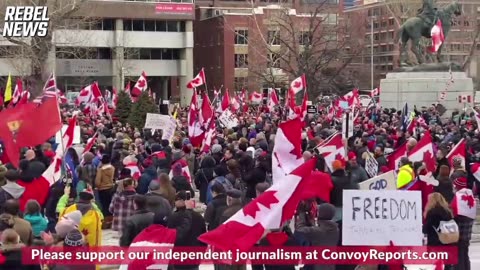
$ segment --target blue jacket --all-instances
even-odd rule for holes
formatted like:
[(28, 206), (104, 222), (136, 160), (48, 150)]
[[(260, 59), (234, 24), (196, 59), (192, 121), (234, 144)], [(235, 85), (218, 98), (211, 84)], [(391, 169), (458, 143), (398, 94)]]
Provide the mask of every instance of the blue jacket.
[(40, 214), (35, 214), (31, 215), (29, 214), (24, 215), (24, 219), (30, 223), (32, 227), (34, 237), (40, 237), (41, 232), (46, 231), (48, 222), (47, 218)]
[(149, 166), (151, 167), (146, 168), (140, 177), (138, 181), (138, 185), (136, 189), (137, 193), (140, 194), (146, 194), (148, 191), (149, 186), (151, 181), (157, 178), (157, 173), (154, 166)]

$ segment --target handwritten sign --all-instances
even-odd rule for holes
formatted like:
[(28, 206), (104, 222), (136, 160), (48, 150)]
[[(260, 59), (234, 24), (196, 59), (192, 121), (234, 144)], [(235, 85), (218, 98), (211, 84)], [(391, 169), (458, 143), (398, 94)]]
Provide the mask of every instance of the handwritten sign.
[(422, 203), (420, 191), (382, 190), (343, 190), (343, 209), (342, 244), (348, 246), (388, 246), (391, 240), (397, 246), (421, 246), (423, 238), (422, 227)]
[(167, 140), (171, 141), (172, 137), (173, 138), (177, 125), (177, 120), (172, 117), (170, 117), (170, 121), (168, 123), (167, 127), (166, 127), (163, 129), (162, 140)]
[[(75, 126), (74, 131), (73, 145), (74, 144), (80, 144), (81, 142), (81, 133), (80, 126)], [(62, 129), (57, 132), (56, 135), (55, 140), (56, 138), (56, 143), (61, 143), (61, 139), (63, 135), (66, 131), (68, 127), (68, 125), (63, 125)]]
[(388, 172), (359, 183), (359, 186), (361, 190), (396, 190), (396, 176), (394, 171), (393, 170), (389, 172)]
[(238, 126), (238, 120), (236, 116), (232, 114), (230, 110), (226, 109), (228, 110), (223, 111), (221, 115), (220, 115), (218, 119), (221, 124), (225, 127), (229, 129)]
[(365, 161), (365, 169), (367, 173), (370, 177), (374, 177), (377, 176), (378, 170), (378, 163), (371, 153), (369, 152), (367, 152), (367, 157)]
[(151, 113), (147, 113), (147, 115), (144, 128), (146, 129), (161, 130), (165, 129), (169, 125), (171, 117), (167, 115), (155, 114)]

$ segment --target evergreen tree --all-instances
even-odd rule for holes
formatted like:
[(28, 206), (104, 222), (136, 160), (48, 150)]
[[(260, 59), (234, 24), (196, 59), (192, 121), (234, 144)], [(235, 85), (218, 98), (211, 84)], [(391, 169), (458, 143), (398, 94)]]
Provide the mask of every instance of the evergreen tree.
[(129, 95), (124, 91), (119, 91), (118, 96), (118, 100), (117, 107), (113, 116), (119, 119), (117, 120), (124, 124), (127, 123), (128, 118), (130, 114), (132, 103)]
[(137, 102), (132, 105), (129, 117), (128, 118), (128, 123), (134, 127), (141, 129), (144, 127), (147, 113), (159, 113), (159, 108), (149, 96), (147, 92), (143, 92), (140, 96)]

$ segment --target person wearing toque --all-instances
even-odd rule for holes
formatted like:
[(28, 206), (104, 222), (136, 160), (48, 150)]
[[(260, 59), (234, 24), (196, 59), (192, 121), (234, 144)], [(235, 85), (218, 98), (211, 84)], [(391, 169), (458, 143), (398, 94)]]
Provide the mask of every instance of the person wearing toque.
[(237, 189), (231, 189), (226, 192), (227, 197), (226, 201), (227, 205), (227, 207), (223, 212), (220, 219), (220, 224), (224, 223), (226, 221), (230, 218), (241, 209), (243, 208), (242, 199), (242, 195), (243, 195), (241, 191)]

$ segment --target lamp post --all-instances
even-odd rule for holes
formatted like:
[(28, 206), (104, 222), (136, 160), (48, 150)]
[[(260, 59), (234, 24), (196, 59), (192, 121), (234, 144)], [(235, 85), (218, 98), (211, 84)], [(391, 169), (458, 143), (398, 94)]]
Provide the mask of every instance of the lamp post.
[(370, 61), (371, 67), (371, 90), (375, 89), (374, 88), (374, 46), (373, 48), (374, 44), (374, 21), (375, 17), (373, 15), (371, 18), (370, 28), (371, 34), (370, 42), (371, 40), (371, 57)]

